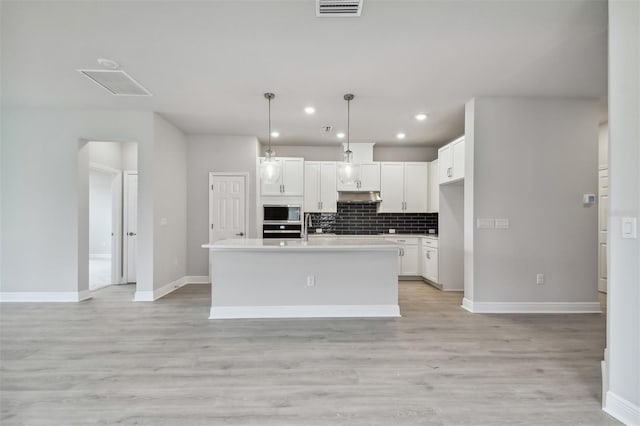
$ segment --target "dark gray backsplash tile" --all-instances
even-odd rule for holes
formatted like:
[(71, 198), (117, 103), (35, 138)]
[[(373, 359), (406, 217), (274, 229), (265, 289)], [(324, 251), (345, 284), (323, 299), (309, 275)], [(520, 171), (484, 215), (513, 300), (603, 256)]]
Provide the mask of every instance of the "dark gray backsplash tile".
[(377, 213), (377, 204), (338, 203), (337, 213), (311, 213), (313, 226), (308, 229), (312, 232), (317, 228), (322, 228), (324, 233), (373, 235), (387, 232), (391, 228), (400, 234), (415, 233), (427, 233), (431, 229), (438, 233), (438, 213), (404, 213), (400, 214), (390, 213)]

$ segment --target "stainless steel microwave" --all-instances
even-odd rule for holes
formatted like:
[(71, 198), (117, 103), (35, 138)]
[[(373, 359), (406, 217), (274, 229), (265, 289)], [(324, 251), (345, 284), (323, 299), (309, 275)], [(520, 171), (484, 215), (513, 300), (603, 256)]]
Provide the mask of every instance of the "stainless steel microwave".
[(301, 223), (301, 205), (263, 204), (263, 223)]

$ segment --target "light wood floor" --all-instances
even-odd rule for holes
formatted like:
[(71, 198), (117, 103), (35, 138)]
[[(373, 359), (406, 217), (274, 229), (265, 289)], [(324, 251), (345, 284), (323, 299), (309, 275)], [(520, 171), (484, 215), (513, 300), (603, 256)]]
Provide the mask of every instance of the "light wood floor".
[(77, 304), (0, 304), (1, 342), (0, 400), (2, 425), (133, 425), (618, 425), (600, 409), (601, 389), (600, 364), (605, 343), (605, 315), (473, 315), (460, 308), (461, 294), (440, 292), (421, 282), (402, 282), (400, 286), (401, 319), (208, 320), (210, 286), (189, 285), (154, 303), (132, 303), (133, 286), (113, 286), (97, 292), (93, 300)]

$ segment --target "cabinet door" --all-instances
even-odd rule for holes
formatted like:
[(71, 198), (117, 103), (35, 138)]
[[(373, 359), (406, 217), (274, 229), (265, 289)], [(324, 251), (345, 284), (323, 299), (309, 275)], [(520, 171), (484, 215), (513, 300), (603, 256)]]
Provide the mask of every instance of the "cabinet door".
[(429, 164), (429, 184), (428, 182), (429, 190), (429, 213), (439, 213), (439, 169), (438, 167), (439, 161), (436, 159)]
[(457, 180), (464, 179), (465, 159), (465, 142), (464, 138), (452, 143), (452, 160), (453, 166), (452, 173), (452, 180)]
[(360, 166), (360, 179), (361, 184), (358, 190), (363, 191), (380, 191), (380, 163), (361, 163)]
[(304, 212), (321, 212), (321, 163), (317, 162), (304, 162)]
[(428, 190), (429, 176), (428, 163), (424, 162), (407, 162), (404, 166), (404, 198), (405, 204), (404, 213), (426, 213), (428, 210)]
[(419, 250), (418, 245), (405, 245), (403, 247), (404, 255), (402, 256), (401, 269), (401, 275), (419, 276), (419, 258), (418, 254)]
[[(277, 196), (282, 195), (282, 173), (284, 173), (282, 166), (282, 159), (279, 158), (275, 160), (279, 163), (281, 175), (279, 181), (272, 183), (266, 183), (263, 181), (261, 181), (261, 195), (266, 196), (270, 196), (275, 195)], [(260, 160), (260, 164), (262, 164), (264, 160), (262, 157)]]
[(438, 283), (438, 249), (427, 248), (427, 252), (425, 257), (426, 263), (426, 278), (434, 283)]
[(428, 275), (427, 270), (427, 254), (428, 248), (424, 246), (421, 246), (420, 253), (420, 257), (421, 259), (420, 264), (420, 268), (421, 274), (420, 274), (423, 278), (427, 278)]
[(379, 212), (390, 213), (402, 213), (404, 210), (404, 163), (400, 162), (384, 162), (380, 164), (380, 189), (382, 201), (379, 208)]
[(322, 162), (320, 165), (320, 192), (321, 212), (337, 212), (337, 200), (336, 177), (336, 162)]
[(283, 167), (282, 182), (284, 190), (282, 195), (291, 196), (303, 196), (304, 168), (304, 160), (301, 158), (283, 158), (282, 163)]
[(450, 173), (451, 175), (452, 159), (452, 152), (451, 145), (446, 145), (438, 150), (438, 154), (439, 182), (441, 184), (449, 182), (451, 180)]

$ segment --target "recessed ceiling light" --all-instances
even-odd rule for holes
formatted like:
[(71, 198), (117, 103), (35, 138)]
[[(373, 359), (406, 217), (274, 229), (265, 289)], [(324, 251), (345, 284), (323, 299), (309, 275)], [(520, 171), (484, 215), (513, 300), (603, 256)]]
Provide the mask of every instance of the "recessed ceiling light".
[(399, 133), (396, 135), (397, 139), (404, 139), (406, 137), (405, 133)]
[(100, 58), (98, 59), (97, 60), (98, 64), (104, 67), (105, 68), (114, 70), (120, 68), (119, 64), (115, 61), (108, 59), (104, 58)]
[(307, 107), (306, 106), (304, 110), (306, 114), (310, 115), (315, 113), (315, 108), (310, 106)]
[(419, 121), (423, 121), (427, 119), (427, 117), (428, 117), (426, 113), (419, 113), (415, 115), (415, 119)]
[(345, 133), (341, 132), (340, 132), (336, 134), (337, 138), (339, 139), (343, 139), (345, 137)]
[(277, 131), (272, 131), (271, 134), (272, 137), (276, 138), (280, 136), (280, 133)]

